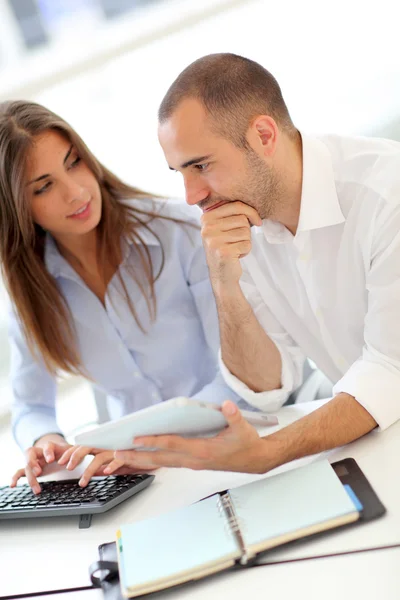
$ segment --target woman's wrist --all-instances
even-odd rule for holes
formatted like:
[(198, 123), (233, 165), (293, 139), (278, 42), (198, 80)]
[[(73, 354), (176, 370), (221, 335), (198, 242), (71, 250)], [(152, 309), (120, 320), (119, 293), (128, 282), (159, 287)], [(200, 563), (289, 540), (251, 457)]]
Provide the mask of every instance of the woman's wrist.
[(50, 434), (46, 434), (35, 441), (33, 445), (36, 447), (42, 447), (48, 442), (55, 442), (53, 443), (68, 445), (68, 444), (63, 435), (59, 433), (48, 433)]

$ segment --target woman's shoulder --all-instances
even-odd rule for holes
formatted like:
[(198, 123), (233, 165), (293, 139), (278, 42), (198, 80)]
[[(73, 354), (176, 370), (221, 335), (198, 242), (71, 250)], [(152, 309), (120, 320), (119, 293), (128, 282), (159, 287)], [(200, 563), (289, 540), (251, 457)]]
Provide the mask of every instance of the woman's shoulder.
[(133, 208), (148, 214), (151, 220), (159, 217), (162, 219), (167, 219), (179, 222), (183, 222), (200, 225), (200, 220), (201, 212), (195, 207), (189, 207), (182, 199), (153, 197), (145, 197), (129, 200), (125, 200), (124, 202)]
[(190, 246), (195, 248), (201, 245), (200, 222), (200, 216), (198, 209), (189, 207), (181, 200), (148, 197), (126, 201), (131, 208), (140, 212), (140, 219), (144, 226), (140, 233), (145, 242), (149, 242), (149, 234), (154, 242), (154, 234), (159, 241), (166, 247), (175, 246), (184, 250), (189, 242)]
[(139, 231), (142, 241), (150, 246), (161, 245), (166, 260), (178, 260), (188, 274), (188, 280), (193, 265), (196, 272), (201, 273), (208, 277), (200, 229), (200, 211), (195, 207), (190, 207), (181, 200), (149, 197), (128, 202), (132, 208), (141, 211), (140, 219), (144, 225)]
[(160, 210), (165, 212), (166, 216), (182, 221), (185, 221), (189, 223), (194, 224), (200, 225), (200, 219), (201, 213), (197, 207), (191, 207), (186, 204), (187, 203), (180, 199), (165, 199), (160, 201)]

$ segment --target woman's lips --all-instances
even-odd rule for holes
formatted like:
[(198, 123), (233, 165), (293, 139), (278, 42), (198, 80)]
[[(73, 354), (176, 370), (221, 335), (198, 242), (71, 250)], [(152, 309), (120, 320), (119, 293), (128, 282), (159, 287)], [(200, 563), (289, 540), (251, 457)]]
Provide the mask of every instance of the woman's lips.
[(90, 200), (87, 204), (82, 206), (79, 210), (81, 212), (76, 212), (68, 216), (68, 218), (73, 219), (77, 219), (82, 220), (87, 219), (90, 214), (91, 206), (91, 202)]

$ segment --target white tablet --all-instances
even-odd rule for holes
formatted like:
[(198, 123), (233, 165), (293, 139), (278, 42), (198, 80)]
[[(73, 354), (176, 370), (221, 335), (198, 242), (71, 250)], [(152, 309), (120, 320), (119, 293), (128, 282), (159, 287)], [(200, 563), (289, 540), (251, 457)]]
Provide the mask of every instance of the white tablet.
[[(228, 425), (218, 405), (198, 401), (183, 397), (179, 397), (158, 404), (133, 413), (114, 421), (106, 423), (92, 430), (79, 434), (75, 438), (75, 443), (80, 445), (113, 450), (133, 449), (139, 447), (132, 442), (134, 437), (146, 435), (176, 434), (186, 437), (209, 437), (215, 435)], [(273, 416), (250, 411), (241, 411), (247, 420), (253, 424), (265, 426), (278, 424), (277, 418)]]

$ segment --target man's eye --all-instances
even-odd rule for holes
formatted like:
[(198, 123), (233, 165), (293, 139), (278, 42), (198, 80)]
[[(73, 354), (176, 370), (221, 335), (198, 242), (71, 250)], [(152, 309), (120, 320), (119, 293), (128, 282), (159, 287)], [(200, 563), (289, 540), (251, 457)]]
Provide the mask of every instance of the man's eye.
[(34, 194), (37, 195), (43, 194), (46, 190), (47, 191), (51, 184), (52, 183), (48, 182), (46, 184), (39, 189), (34, 191)]
[(204, 171), (208, 168), (209, 164), (210, 163), (205, 163), (201, 164), (198, 164), (194, 165), (195, 170)]

